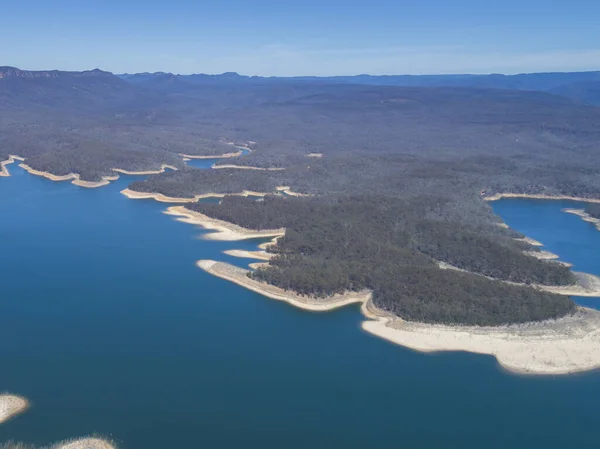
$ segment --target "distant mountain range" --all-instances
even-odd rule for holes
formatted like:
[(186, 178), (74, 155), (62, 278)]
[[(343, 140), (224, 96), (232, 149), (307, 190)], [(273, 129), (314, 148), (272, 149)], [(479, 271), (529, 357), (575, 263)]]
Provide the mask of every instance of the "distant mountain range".
[(123, 79), (135, 84), (169, 90), (183, 90), (192, 85), (238, 84), (249, 83), (261, 84), (279, 82), (300, 82), (399, 86), (410, 87), (460, 87), (539, 91), (549, 92), (591, 104), (600, 105), (600, 71), (588, 72), (559, 72), (510, 75), (495, 74), (485, 75), (384, 75), (378, 76), (368, 75), (321, 77), (268, 77), (246, 76), (231, 72), (218, 75), (195, 74), (189, 75), (179, 75), (161, 72), (117, 75)]

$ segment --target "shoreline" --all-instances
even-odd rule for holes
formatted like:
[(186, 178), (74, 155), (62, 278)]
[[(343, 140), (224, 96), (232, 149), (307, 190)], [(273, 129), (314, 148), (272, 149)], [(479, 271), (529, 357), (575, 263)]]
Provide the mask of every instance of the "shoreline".
[(261, 192), (257, 192), (245, 190), (240, 193), (229, 193), (225, 194), (217, 193), (208, 193), (196, 195), (190, 198), (180, 197), (170, 197), (160, 193), (142, 192), (135, 191), (127, 188), (119, 192), (122, 194), (131, 199), (153, 199), (160, 202), (171, 203), (184, 203), (195, 202), (205, 198), (222, 198), (226, 196), (245, 196), (243, 197), (254, 196), (263, 197), (269, 195), (269, 193)]
[[(237, 152), (227, 153), (219, 155), (188, 155), (190, 154), (179, 153), (179, 156), (185, 159), (190, 159), (188, 160), (197, 159), (214, 159), (229, 158), (241, 156), (243, 153), (243, 149)], [(248, 148), (249, 149), (243, 148), (248, 151), (252, 151)]]
[(241, 169), (246, 170), (269, 171), (281, 171), (285, 170), (285, 168), (281, 168), (273, 167), (267, 168), (251, 166), (246, 166), (231, 164), (226, 164), (220, 165), (214, 164), (210, 167), (213, 169)]
[(265, 251), (251, 251), (235, 249), (228, 250), (222, 251), (222, 253), (233, 257), (268, 261), (276, 255), (272, 253), (268, 253)]
[(298, 294), (284, 290), (278, 287), (257, 281), (247, 277), (246, 274), (249, 270), (245, 270), (226, 263), (209, 260), (199, 260), (196, 265), (203, 270), (215, 276), (229, 281), (267, 297), (288, 303), (304, 310), (316, 312), (333, 310), (351, 304), (363, 303), (367, 301), (371, 298), (371, 292), (367, 291), (357, 292), (348, 292), (344, 294), (337, 294), (322, 300), (302, 296)]
[(176, 166), (166, 164), (162, 164), (160, 169), (155, 170), (139, 171), (130, 171), (122, 169), (116, 168), (112, 168), (111, 170), (121, 174), (137, 176), (138, 175), (153, 175), (163, 173), (168, 169), (173, 170), (178, 170)]
[(599, 232), (600, 230), (600, 219), (595, 218), (590, 215), (583, 209), (574, 209), (564, 208), (566, 209), (562, 209), (563, 212), (579, 216), (583, 220), (590, 223), (594, 224)]
[(30, 405), (27, 399), (23, 397), (15, 395), (7, 394), (0, 394), (0, 424), (8, 421), (23, 413), (28, 409)]
[(9, 155), (9, 159), (0, 162), (0, 177), (7, 177), (11, 176), (10, 173), (6, 167), (8, 165), (13, 163), (17, 161), (24, 161), (25, 159), (21, 157), (13, 155)]
[(50, 446), (50, 449), (116, 449), (116, 444), (110, 441), (94, 437), (84, 437), (84, 438), (68, 440), (55, 444)]
[(483, 197), (483, 200), (489, 202), (500, 200), (504, 198), (518, 198), (529, 199), (552, 200), (566, 200), (582, 202), (596, 203), (600, 203), (600, 199), (589, 198), (579, 197), (574, 197), (562, 195), (529, 194), (502, 193), (498, 193), (487, 197)]
[(408, 322), (380, 310), (373, 304), (371, 292), (349, 293), (320, 300), (311, 300), (297, 294), (246, 277), (248, 271), (222, 262), (199, 260), (197, 266), (207, 272), (267, 297), (285, 302), (301, 309), (316, 312), (330, 311), (352, 304), (361, 303), (361, 313), (367, 318), (360, 326), (366, 332), (395, 344), (420, 352), (463, 351), (494, 356), (502, 367), (514, 373), (536, 375), (559, 375), (600, 369), (600, 311), (579, 307), (575, 314), (554, 320), (496, 327), (454, 326)]
[[(72, 184), (82, 187), (89, 188), (96, 188), (108, 185), (112, 182), (119, 179), (119, 175), (106, 175), (101, 177), (101, 181), (86, 181), (81, 179), (79, 173), (70, 173), (66, 175), (56, 175), (49, 172), (42, 171), (35, 169), (24, 163), (18, 165), (32, 175), (43, 177), (52, 181), (61, 182), (70, 180)], [(129, 175), (151, 175), (163, 173), (166, 169), (177, 170), (177, 167), (166, 164), (162, 164), (160, 169), (156, 170), (140, 171), (131, 171), (115, 168), (111, 168), (112, 171), (122, 174)], [(11, 156), (12, 160), (2, 162), (2, 169), (0, 176), (10, 176), (4, 165), (14, 162), (16, 160), (25, 161), (25, 159), (14, 156)]]
[(211, 218), (203, 214), (187, 209), (183, 206), (172, 206), (162, 213), (169, 215), (176, 216), (178, 221), (191, 224), (198, 225), (207, 230), (214, 231), (204, 235), (203, 239), (209, 240), (232, 241), (261, 238), (274, 237), (276, 238), (285, 235), (285, 229), (277, 229), (256, 231), (244, 228), (225, 221)]

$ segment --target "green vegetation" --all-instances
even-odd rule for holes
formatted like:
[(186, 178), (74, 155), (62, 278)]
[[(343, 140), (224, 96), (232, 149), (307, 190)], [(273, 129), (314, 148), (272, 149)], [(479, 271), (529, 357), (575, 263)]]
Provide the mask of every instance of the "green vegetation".
[(585, 212), (589, 214), (591, 217), (595, 218), (600, 219), (600, 204), (598, 203), (590, 203), (585, 207)]
[[(522, 254), (532, 248), (511, 238), (520, 235), (502, 227), (483, 197), (504, 192), (600, 198), (600, 109), (546, 92), (450, 87), (403, 87), (349, 83), (386, 84), (367, 79), (248, 79), (234, 75), (183, 77), (166, 74), (132, 76), (122, 79), (106, 72), (29, 72), (0, 67), (0, 161), (10, 154), (24, 155), (29, 166), (58, 175), (74, 172), (90, 182), (112, 173), (111, 168), (148, 171), (166, 163), (180, 168), (131, 184), (133, 190), (183, 198), (205, 193), (274, 192), (278, 186), (290, 186), (292, 191), (314, 195), (310, 198), (267, 198), (261, 202), (229, 197), (220, 205), (202, 204), (189, 205), (212, 216), (257, 229), (285, 226), (288, 231), (275, 250), (279, 253), (269, 268), (256, 272), (255, 277), (307, 294), (324, 295), (346, 289), (373, 288), (376, 305), (406, 318), (433, 322), (495, 324), (557, 317), (574, 309), (573, 301), (529, 288), (509, 286), (477, 275), (437, 268), (438, 260), (484, 276), (516, 282), (564, 285), (575, 281), (568, 268)], [(280, 171), (202, 170), (185, 167), (180, 154), (215, 155), (232, 152), (231, 142), (258, 142), (251, 154), (219, 163), (284, 168)], [(531, 76), (499, 80), (507, 87), (529, 88)], [(546, 73), (543, 90), (559, 89), (563, 79)], [(568, 76), (570, 82), (597, 82), (587, 74)], [(308, 158), (308, 153), (323, 153), (323, 158)]]
[(325, 296), (350, 290), (373, 289), (376, 306), (407, 319), (427, 322), (490, 325), (538, 320), (561, 316), (573, 310), (574, 306), (570, 299), (524, 287), (514, 286), (473, 274), (439, 269), (437, 261), (447, 262), (469, 271), (510, 281), (560, 285), (572, 284), (575, 280), (569, 269), (556, 263), (543, 261), (523, 254), (522, 245), (507, 237), (478, 233), (468, 227), (426, 218), (432, 206), (431, 199), (424, 198), (409, 202), (395, 198), (370, 197), (298, 199), (272, 196), (259, 201), (238, 197), (225, 197), (220, 204), (195, 203), (186, 205), (189, 209), (252, 229), (287, 227), (287, 232), (270, 251), (277, 254), (268, 267), (256, 271), (251, 276), (286, 289), (313, 296)]

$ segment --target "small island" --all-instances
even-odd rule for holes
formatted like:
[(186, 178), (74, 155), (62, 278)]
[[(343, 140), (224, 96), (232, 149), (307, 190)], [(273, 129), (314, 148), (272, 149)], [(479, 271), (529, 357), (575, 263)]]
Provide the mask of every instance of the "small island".
[(595, 225), (598, 230), (600, 230), (600, 204), (590, 203), (583, 209), (563, 209), (564, 212), (576, 215), (580, 217), (585, 221), (589, 222)]
[(9, 420), (26, 411), (29, 406), (29, 402), (24, 397), (8, 394), (0, 394), (0, 424)]

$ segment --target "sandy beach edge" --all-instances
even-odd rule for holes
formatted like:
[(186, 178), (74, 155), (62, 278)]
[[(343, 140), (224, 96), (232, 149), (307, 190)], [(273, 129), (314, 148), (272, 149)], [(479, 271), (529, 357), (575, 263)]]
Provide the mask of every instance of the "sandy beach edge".
[(52, 445), (51, 444), (50, 449), (116, 449), (117, 445), (113, 442), (109, 440), (96, 437), (86, 437), (82, 438), (66, 440)]
[(594, 224), (599, 231), (600, 231), (600, 219), (593, 217), (589, 214), (583, 209), (572, 209), (566, 208), (561, 210), (563, 211), (563, 212), (579, 216), (583, 220), (590, 223)]
[(183, 197), (170, 197), (160, 193), (146, 192), (135, 191), (127, 188), (119, 192), (131, 199), (153, 199), (160, 202), (171, 203), (184, 203), (195, 202), (205, 198), (222, 198), (226, 196), (242, 196), (246, 197), (251, 196), (263, 197), (269, 195), (269, 193), (263, 192), (258, 192), (245, 190), (238, 193), (229, 193), (225, 194), (221, 193), (211, 193), (199, 194), (189, 198)]
[(0, 177), (6, 177), (10, 176), (10, 173), (6, 167), (8, 165), (13, 163), (17, 161), (24, 161), (24, 158), (14, 155), (9, 155), (9, 159), (2, 161), (0, 161)]
[[(102, 176), (101, 181), (89, 181), (81, 180), (80, 175), (76, 173), (70, 173), (66, 175), (58, 175), (34, 169), (25, 163), (22, 163), (18, 165), (29, 173), (36, 176), (41, 176), (50, 180), (59, 182), (71, 180), (71, 183), (78, 186), (88, 188), (96, 188), (108, 185), (111, 182), (119, 179), (119, 174), (113, 175)], [(163, 173), (167, 169), (177, 170), (177, 168), (171, 165), (163, 164), (159, 170), (137, 171), (128, 171), (123, 169), (113, 168), (111, 170), (121, 174), (132, 175), (150, 175)], [(13, 162), (9, 160), (2, 163), (2, 172), (0, 172), (0, 176), (7, 176), (10, 174), (1, 174), (6, 171), (3, 165)], [(24, 161), (24, 158), (18, 158), (18, 160)]]
[(208, 260), (201, 260), (196, 263), (204, 271), (270, 298), (282, 301), (304, 310), (315, 312), (331, 311), (350, 304), (361, 303), (361, 313), (368, 319), (360, 325), (365, 332), (399, 345), (420, 352), (463, 351), (494, 356), (502, 367), (514, 373), (537, 375), (562, 375), (592, 370), (600, 368), (600, 311), (580, 307), (574, 315), (544, 322), (492, 327), (437, 325), (404, 321), (380, 310), (373, 304), (370, 292), (352, 292), (327, 299), (314, 300), (246, 277), (248, 271), (225, 263)]
[(285, 170), (285, 168), (281, 168), (273, 167), (267, 168), (252, 166), (246, 166), (231, 164), (226, 164), (220, 165), (214, 164), (210, 167), (213, 169), (240, 169), (245, 170), (268, 171), (281, 171)]
[(136, 171), (130, 171), (122, 169), (116, 168), (112, 168), (111, 170), (122, 174), (135, 176), (142, 175), (152, 175), (164, 173), (167, 169), (174, 170), (178, 170), (176, 166), (166, 164), (162, 164), (160, 168), (156, 170)]
[[(243, 150), (236, 152), (232, 152), (219, 155), (192, 155), (181, 153), (179, 153), (179, 156), (185, 159), (190, 159), (188, 160), (197, 159), (213, 159), (230, 158), (237, 157), (243, 154)], [(243, 148), (249, 151), (252, 151), (248, 148)]]
[(0, 424), (1, 424), (23, 413), (28, 409), (30, 405), (27, 399), (23, 397), (16, 395), (5, 393), (0, 394)]
[(600, 199), (579, 197), (560, 195), (529, 194), (503, 193), (499, 193), (487, 197), (483, 197), (484, 200), (490, 202), (500, 200), (504, 198), (517, 198), (530, 199), (553, 200), (568, 200), (582, 202), (600, 203)]
[(209, 240), (233, 241), (260, 238), (276, 238), (285, 235), (285, 229), (277, 229), (256, 231), (244, 228), (228, 222), (211, 218), (198, 212), (189, 210), (183, 206), (172, 206), (163, 212), (168, 215), (176, 216), (178, 221), (200, 226), (208, 230), (214, 231), (203, 236), (204, 239)]

